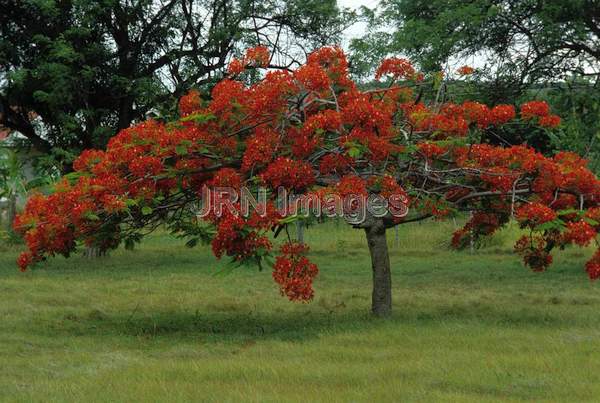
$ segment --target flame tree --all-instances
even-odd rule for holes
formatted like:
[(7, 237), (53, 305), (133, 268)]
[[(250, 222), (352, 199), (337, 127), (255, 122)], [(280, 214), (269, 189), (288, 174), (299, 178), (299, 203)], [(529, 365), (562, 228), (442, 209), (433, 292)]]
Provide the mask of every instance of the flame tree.
[[(459, 248), (478, 237), (492, 234), (513, 216), (528, 231), (514, 246), (526, 265), (536, 271), (544, 271), (552, 262), (551, 250), (568, 244), (589, 245), (600, 228), (600, 183), (577, 154), (562, 152), (548, 158), (526, 145), (502, 145), (503, 130), (520, 131), (551, 130), (561, 123), (544, 102), (532, 101), (521, 105), (518, 111), (511, 105), (488, 106), (474, 102), (425, 104), (412, 92), (429, 81), (405, 59), (385, 59), (377, 71), (376, 79), (386, 79), (386, 87), (362, 91), (349, 77), (346, 57), (339, 48), (325, 47), (310, 55), (306, 63), (294, 71), (268, 71), (260, 82), (250, 85), (244, 83), (245, 70), (264, 67), (268, 60), (268, 50), (260, 46), (249, 50), (244, 58), (231, 62), (229, 76), (214, 87), (210, 101), (203, 101), (194, 90), (180, 100), (180, 120), (166, 123), (149, 120), (121, 131), (111, 139), (106, 150), (87, 150), (74, 162), (75, 173), (64, 178), (50, 195), (33, 195), (13, 225), (24, 236), (28, 249), (17, 260), (22, 270), (57, 254), (68, 256), (81, 244), (108, 250), (122, 243), (129, 248), (155, 227), (165, 225), (191, 245), (201, 241), (209, 242), (216, 257), (228, 256), (238, 263), (259, 263), (271, 260), (274, 279), (289, 300), (309, 301), (313, 296), (312, 282), (319, 269), (307, 257), (308, 246), (288, 240), (276, 251), (268, 234), (286, 226), (291, 220), (275, 208), (275, 190), (281, 187), (297, 194), (321, 195), (326, 191), (372, 195), (406, 194), (411, 212), (404, 218), (370, 215), (354, 226), (365, 231), (372, 260), (373, 283), (372, 312), (380, 317), (390, 314), (392, 304), (390, 266), (386, 240), (386, 229), (399, 224), (432, 218), (447, 218), (461, 211), (471, 212), (470, 220), (452, 236), (452, 246)], [(221, 215), (212, 211), (200, 221), (196, 208), (204, 186), (229, 186), (237, 188), (243, 185), (253, 188), (259, 185), (271, 190), (266, 202), (266, 214), (235, 215), (225, 209)], [(591, 280), (600, 276), (600, 251), (584, 266)]]

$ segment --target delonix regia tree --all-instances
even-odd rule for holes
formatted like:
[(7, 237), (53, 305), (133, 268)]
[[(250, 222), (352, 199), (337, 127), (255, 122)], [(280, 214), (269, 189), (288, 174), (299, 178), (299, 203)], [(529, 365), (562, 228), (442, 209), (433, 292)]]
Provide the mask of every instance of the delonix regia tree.
[[(309, 55), (307, 62), (295, 71), (268, 71), (257, 84), (244, 84), (245, 69), (264, 66), (269, 59), (266, 48), (249, 49), (245, 57), (230, 64), (230, 77), (215, 85), (210, 102), (202, 102), (194, 90), (180, 100), (181, 119), (167, 123), (150, 120), (123, 130), (110, 140), (106, 151), (87, 150), (75, 162), (76, 173), (64, 178), (51, 195), (33, 195), (14, 225), (27, 241), (28, 250), (17, 259), (22, 270), (58, 253), (67, 256), (81, 243), (109, 250), (123, 243), (128, 247), (162, 224), (193, 245), (199, 241), (209, 242), (216, 257), (228, 256), (238, 263), (264, 263), (274, 254), (273, 277), (283, 294), (292, 300), (307, 301), (313, 297), (312, 281), (319, 270), (307, 257), (308, 246), (288, 240), (275, 253), (270, 231), (278, 232), (294, 219), (281, 213), (275, 204), (275, 190), (282, 188), (297, 194), (319, 197), (330, 191), (338, 195), (407, 195), (411, 212), (405, 217), (369, 214), (354, 226), (365, 231), (372, 260), (373, 284), (372, 312), (379, 316), (389, 315), (392, 305), (390, 265), (386, 240), (386, 229), (399, 224), (431, 218), (445, 218), (462, 211), (473, 212), (470, 220), (451, 237), (453, 246), (462, 247), (473, 237), (492, 234), (513, 216), (529, 231), (514, 247), (529, 267), (540, 272), (550, 266), (552, 249), (570, 244), (586, 245), (593, 241), (600, 226), (600, 182), (586, 167), (586, 162), (575, 154), (563, 152), (548, 158), (525, 145), (504, 147), (480, 142), (487, 132), (499, 133), (506, 124), (526, 130), (541, 126), (550, 130), (560, 124), (560, 118), (551, 114), (546, 103), (533, 100), (520, 106), (519, 116), (512, 105), (487, 106), (477, 103), (426, 105), (413, 95), (412, 86), (426, 85), (428, 78), (418, 73), (406, 59), (385, 59), (377, 71), (377, 79), (386, 78), (386, 87), (362, 91), (348, 76), (346, 57), (339, 48), (325, 47)], [(237, 187), (244, 185), (253, 190), (260, 185), (269, 190), (263, 205), (266, 214), (237, 215), (224, 208), (220, 215), (212, 209), (200, 220), (197, 205), (204, 188)], [(591, 280), (600, 276), (600, 251), (585, 266)]]

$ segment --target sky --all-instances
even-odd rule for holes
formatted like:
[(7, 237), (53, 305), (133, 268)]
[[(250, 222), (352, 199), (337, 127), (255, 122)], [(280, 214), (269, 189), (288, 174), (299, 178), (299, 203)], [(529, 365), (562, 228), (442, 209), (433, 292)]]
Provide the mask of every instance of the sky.
[[(357, 10), (362, 6), (365, 6), (369, 8), (374, 8), (379, 4), (379, 0), (338, 0), (337, 3), (339, 7), (345, 7)], [(351, 39), (362, 36), (366, 28), (366, 24), (362, 22), (355, 24), (346, 30), (344, 40), (343, 46), (347, 47)]]

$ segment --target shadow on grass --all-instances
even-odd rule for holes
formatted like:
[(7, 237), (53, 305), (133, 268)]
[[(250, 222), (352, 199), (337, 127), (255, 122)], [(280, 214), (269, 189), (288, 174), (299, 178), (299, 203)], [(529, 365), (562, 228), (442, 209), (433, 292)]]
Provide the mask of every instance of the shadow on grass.
[(510, 310), (491, 305), (460, 304), (423, 307), (396, 307), (393, 316), (387, 319), (374, 318), (364, 310), (354, 309), (337, 312), (312, 311), (306, 312), (274, 312), (264, 313), (232, 311), (228, 312), (200, 312), (172, 311), (138, 313), (134, 312), (111, 314), (106, 314), (96, 310), (80, 316), (72, 314), (67, 315), (42, 327), (34, 326), (38, 331), (55, 336), (92, 336), (97, 337), (126, 336), (152, 339), (164, 337), (183, 339), (196, 339), (200, 337), (206, 341), (235, 342), (256, 339), (300, 342), (319, 337), (324, 334), (348, 332), (368, 332), (386, 328), (391, 331), (405, 327), (428, 328), (451, 325), (470, 325), (494, 328), (572, 328), (589, 326), (589, 323), (559, 311), (535, 307)]
[(107, 315), (94, 310), (90, 314), (81, 316), (70, 314), (41, 330), (46, 334), (61, 335), (127, 336), (152, 338), (165, 336), (180, 338), (193, 338), (202, 337), (208, 340), (223, 341), (235, 341), (258, 338), (285, 341), (300, 341), (317, 337), (324, 332), (335, 331), (368, 329), (386, 322), (373, 318), (364, 312), (352, 312), (343, 314), (319, 313), (295, 313), (287, 312), (263, 314), (240, 312), (191, 313), (187, 312), (160, 312), (139, 314)]

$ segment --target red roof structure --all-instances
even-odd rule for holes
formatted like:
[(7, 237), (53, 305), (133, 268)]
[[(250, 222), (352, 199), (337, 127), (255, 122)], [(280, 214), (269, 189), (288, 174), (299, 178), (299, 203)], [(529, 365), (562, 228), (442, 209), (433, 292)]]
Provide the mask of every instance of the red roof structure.
[(11, 131), (10, 129), (5, 128), (1, 126), (0, 127), (0, 141), (2, 141), (8, 137), (10, 135)]

